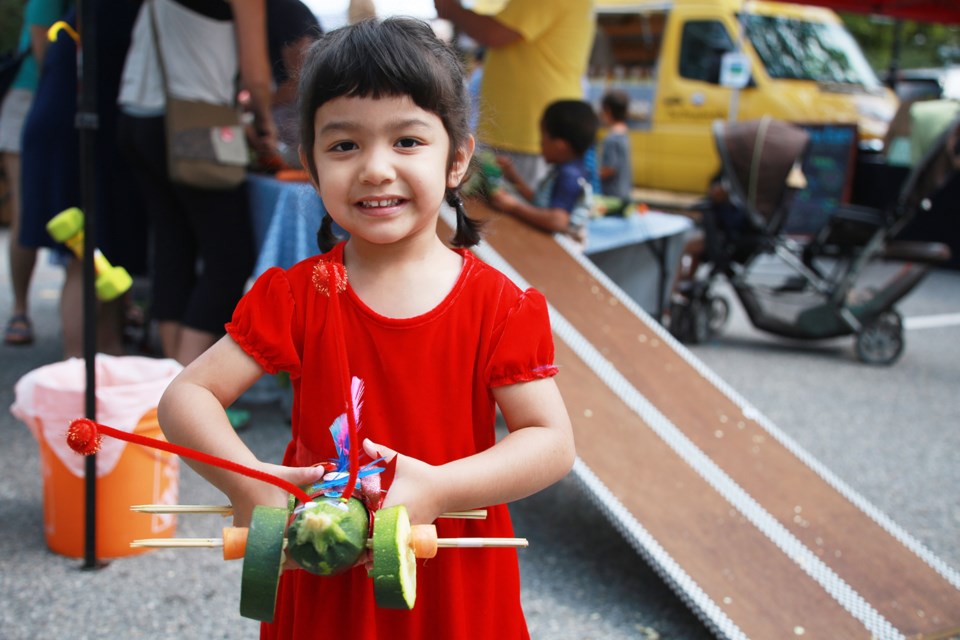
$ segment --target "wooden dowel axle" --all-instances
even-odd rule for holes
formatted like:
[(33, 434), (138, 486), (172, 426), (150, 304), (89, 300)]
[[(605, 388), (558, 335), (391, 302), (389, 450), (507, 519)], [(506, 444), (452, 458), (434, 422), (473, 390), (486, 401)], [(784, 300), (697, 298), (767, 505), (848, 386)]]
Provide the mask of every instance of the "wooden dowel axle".
[(474, 510), (456, 511), (448, 512), (441, 514), (438, 518), (451, 519), (486, 519), (487, 515), (487, 509), (476, 509)]
[(525, 538), (438, 538), (437, 543), (438, 547), (443, 548), (525, 548), (529, 546), (529, 541)]
[[(175, 505), (153, 504), (144, 504), (130, 506), (131, 511), (152, 514), (217, 514), (225, 516), (233, 515), (232, 505)], [(484, 508), (474, 510), (456, 511), (440, 514), (439, 518), (458, 519), (485, 519), (488, 513)]]
[(135, 512), (153, 514), (219, 514), (225, 516), (233, 515), (232, 505), (173, 505), (153, 504), (131, 505), (130, 510)]
[[(524, 538), (438, 538), (437, 546), (443, 548), (525, 548), (529, 546), (528, 540)], [(219, 548), (223, 546), (223, 538), (154, 538), (133, 540), (130, 544), (131, 548)], [(372, 539), (367, 542), (368, 547), (372, 547)]]
[(135, 540), (130, 543), (131, 548), (218, 548), (223, 546), (223, 538), (152, 538), (150, 539), (141, 539)]

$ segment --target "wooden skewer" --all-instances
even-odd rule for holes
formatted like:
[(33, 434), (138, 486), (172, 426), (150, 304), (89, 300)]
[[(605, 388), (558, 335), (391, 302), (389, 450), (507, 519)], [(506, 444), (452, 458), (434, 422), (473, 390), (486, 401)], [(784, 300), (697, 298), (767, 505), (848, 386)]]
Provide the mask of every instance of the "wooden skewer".
[(223, 538), (153, 538), (135, 540), (130, 543), (130, 548), (218, 548), (223, 546)]
[(134, 505), (130, 507), (130, 511), (152, 514), (219, 514), (225, 516), (232, 515), (233, 510), (231, 505), (175, 505), (153, 504), (146, 504), (142, 505)]
[[(219, 514), (227, 517), (233, 513), (231, 505), (175, 505), (153, 504), (130, 506), (131, 511), (152, 514)], [(439, 518), (472, 519), (485, 519), (488, 513), (485, 509), (470, 510), (450, 512), (441, 514)]]
[(487, 509), (476, 509), (474, 510), (456, 511), (448, 512), (441, 514), (438, 518), (455, 519), (485, 519), (487, 516)]
[[(529, 546), (528, 540), (524, 538), (438, 538), (437, 546), (443, 548), (525, 548)], [(223, 546), (223, 538), (155, 538), (134, 540), (130, 544), (131, 548), (219, 548)], [(367, 546), (372, 547), (372, 540), (368, 540)]]

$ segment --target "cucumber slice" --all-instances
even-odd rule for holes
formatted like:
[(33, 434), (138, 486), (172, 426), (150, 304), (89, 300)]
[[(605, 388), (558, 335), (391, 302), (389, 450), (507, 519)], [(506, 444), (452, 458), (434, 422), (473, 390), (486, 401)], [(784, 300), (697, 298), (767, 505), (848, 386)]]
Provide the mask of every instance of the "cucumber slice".
[(323, 576), (336, 575), (352, 568), (366, 549), (369, 526), (369, 517), (366, 509), (359, 500), (352, 498), (345, 502), (339, 498), (328, 498), (320, 497), (307, 505), (297, 515), (287, 530), (288, 554), (302, 568), (312, 573)]
[(240, 614), (245, 617), (265, 622), (272, 622), (275, 608), (277, 592), (283, 559), (284, 532), (288, 516), (287, 509), (261, 506), (254, 507), (243, 561), (240, 600)]
[(374, 520), (373, 543), (373, 565), (372, 574), (375, 597), (378, 606), (385, 608), (402, 609), (413, 609), (416, 597), (416, 558), (411, 543), (411, 526), (405, 506), (397, 505), (377, 512)]

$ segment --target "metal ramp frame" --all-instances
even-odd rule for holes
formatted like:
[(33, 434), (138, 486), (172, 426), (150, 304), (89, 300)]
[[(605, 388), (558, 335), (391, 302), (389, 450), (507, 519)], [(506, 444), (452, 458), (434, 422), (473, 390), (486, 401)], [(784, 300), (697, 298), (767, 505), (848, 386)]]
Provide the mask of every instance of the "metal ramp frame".
[[(479, 257), (505, 273), (522, 287), (534, 286), (547, 296), (555, 335), (558, 381), (574, 425), (578, 451), (574, 473), (615, 526), (717, 636), (722, 638), (931, 639), (960, 635), (960, 575), (814, 459), (678, 343), (564, 238), (551, 237), (507, 216), (497, 216), (479, 201), (467, 203), (472, 216), (488, 220), (485, 242), (475, 250)], [(443, 223), (452, 227), (454, 220), (445, 209)]]

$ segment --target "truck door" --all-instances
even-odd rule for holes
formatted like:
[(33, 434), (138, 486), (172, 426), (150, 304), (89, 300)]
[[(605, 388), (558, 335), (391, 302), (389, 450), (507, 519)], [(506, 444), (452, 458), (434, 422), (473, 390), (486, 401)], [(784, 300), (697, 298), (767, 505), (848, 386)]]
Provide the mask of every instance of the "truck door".
[[(649, 151), (656, 160), (651, 170), (653, 183), (661, 188), (683, 191), (704, 192), (711, 177), (720, 168), (711, 135), (711, 123), (717, 119), (728, 119), (732, 91), (719, 84), (721, 60), (725, 53), (735, 50), (734, 40), (722, 20), (707, 18), (683, 18), (676, 12), (665, 34), (658, 71), (658, 89), (654, 107), (654, 123), (649, 140)], [(668, 52), (675, 52), (673, 60)]]

